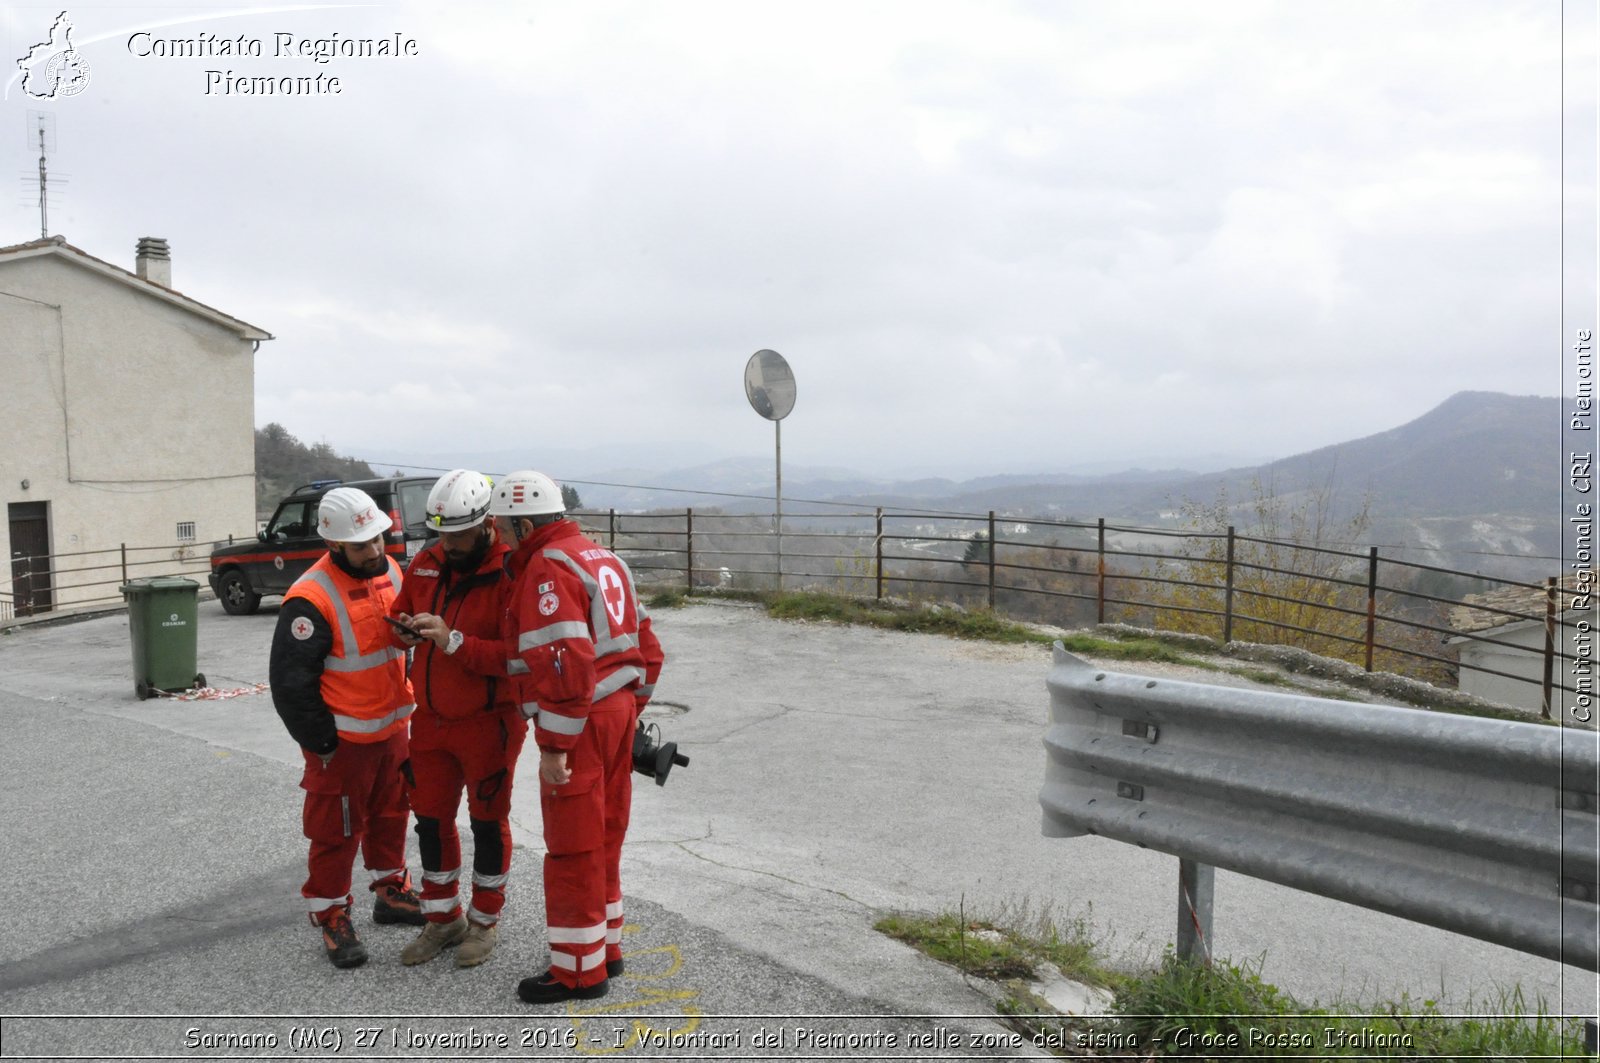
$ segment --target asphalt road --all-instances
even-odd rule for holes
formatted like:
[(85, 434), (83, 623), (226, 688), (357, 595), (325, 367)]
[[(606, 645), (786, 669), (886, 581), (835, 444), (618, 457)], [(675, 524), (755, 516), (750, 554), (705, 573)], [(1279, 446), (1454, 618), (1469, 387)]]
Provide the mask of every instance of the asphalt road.
[[(447, 960), (404, 969), (397, 958), (413, 929), (373, 926), (360, 903), (357, 921), (373, 960), (353, 972), (332, 969), (298, 905), (305, 851), (299, 828), (298, 755), (263, 692), (205, 701), (136, 700), (125, 615), (13, 629), (0, 636), (0, 766), (13, 918), (0, 946), (0, 1056), (75, 1058), (302, 1056), (442, 1058), (527, 1056), (970, 1058), (1037, 1054), (992, 1020), (991, 991), (871, 929), (886, 910), (1049, 911), (1058, 921), (1085, 920), (1112, 955), (1134, 964), (1158, 958), (1175, 925), (1176, 859), (1099, 838), (1047, 840), (1039, 832), (1048, 652), (830, 625), (781, 623), (741, 604), (697, 604), (656, 614), (668, 661), (650, 714), (693, 761), (659, 788), (636, 776), (634, 821), (624, 859), (629, 969), (604, 1000), (534, 1010), (515, 1000), (516, 980), (547, 965), (539, 881), (540, 813), (531, 788), (515, 796), (512, 886), (496, 955), (482, 967), (458, 972)], [(1219, 871), (1213, 921), (1217, 954), (1263, 962), (1263, 976), (1304, 999), (1440, 999), (1448, 1007), (1489, 1010), (1513, 987), (1556, 1012), (1593, 1013), (1595, 976), (1466, 938)], [(275, 606), (239, 619), (200, 603), (199, 666), (215, 688), (239, 691), (265, 681)]]

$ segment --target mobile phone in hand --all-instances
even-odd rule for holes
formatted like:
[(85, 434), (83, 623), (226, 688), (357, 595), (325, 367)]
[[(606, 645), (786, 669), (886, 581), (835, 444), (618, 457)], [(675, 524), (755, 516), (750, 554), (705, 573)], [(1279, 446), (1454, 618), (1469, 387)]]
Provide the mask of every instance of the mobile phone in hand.
[(393, 627), (400, 632), (413, 638), (421, 640), (427, 638), (422, 633), (397, 619), (392, 617), (386, 616), (384, 619)]

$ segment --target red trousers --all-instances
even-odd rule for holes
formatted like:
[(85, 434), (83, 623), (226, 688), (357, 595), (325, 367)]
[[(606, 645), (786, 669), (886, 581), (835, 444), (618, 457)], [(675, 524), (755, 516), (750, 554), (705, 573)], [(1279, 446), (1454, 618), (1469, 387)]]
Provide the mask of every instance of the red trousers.
[(326, 768), (318, 757), (302, 750), (306, 767), (300, 784), (305, 793), (302, 830), (310, 842), (307, 879), (301, 890), (312, 915), (351, 904), (352, 870), (357, 849), (361, 851), (372, 889), (385, 881), (405, 882), (405, 835), (409, 811), (401, 768), (408, 755), (407, 731), (403, 730), (378, 743), (360, 743), (342, 739)]
[(495, 925), (503, 908), (512, 849), (509, 817), (515, 766), (529, 727), (519, 712), (482, 713), (456, 720), (444, 720), (431, 710), (419, 709), (412, 719), (410, 747), (414, 785), (411, 794), (423, 870), (421, 909), (431, 922), (452, 922), (461, 915), (457, 889), (461, 868), (461, 844), (456, 820), (464, 788), (474, 843), (471, 906), (467, 918), (482, 925)]
[(589, 986), (606, 980), (605, 961), (621, 958), (622, 896), (619, 871), (621, 851), (631, 811), (632, 746), (636, 712), (633, 692), (624, 689), (593, 706), (576, 747), (568, 753), (569, 782), (557, 788), (540, 782), (546, 850), (543, 872), (552, 975), (567, 986)]

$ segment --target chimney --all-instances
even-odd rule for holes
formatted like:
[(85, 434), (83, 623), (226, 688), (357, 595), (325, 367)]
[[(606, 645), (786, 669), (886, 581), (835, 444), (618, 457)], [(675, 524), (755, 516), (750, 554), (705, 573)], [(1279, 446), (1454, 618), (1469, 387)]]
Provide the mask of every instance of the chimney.
[(167, 241), (163, 238), (145, 237), (138, 241), (136, 252), (136, 272), (139, 277), (168, 288), (172, 287), (172, 273), (170, 252)]

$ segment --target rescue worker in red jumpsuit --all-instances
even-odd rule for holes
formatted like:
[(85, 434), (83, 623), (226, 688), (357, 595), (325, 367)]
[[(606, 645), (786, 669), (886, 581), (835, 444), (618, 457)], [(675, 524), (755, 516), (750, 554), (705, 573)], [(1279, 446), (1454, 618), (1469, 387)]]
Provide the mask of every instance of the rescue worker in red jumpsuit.
[(313, 924), (321, 928), (326, 955), (337, 968), (360, 966), (368, 956), (350, 920), (353, 860), (360, 849), (374, 894), (373, 922), (422, 925), (423, 917), (404, 862), (408, 807), (402, 773), (408, 754), (408, 722), (415, 704), (405, 672), (405, 653), (394, 645), (385, 617), (402, 583), (400, 568), (384, 551), (384, 534), (393, 522), (364, 491), (337, 487), (322, 498), (316, 519), (329, 550), (286, 592), (274, 635), (268, 674), (275, 708), (303, 752), (303, 832), (310, 841), (307, 879), (302, 888)]
[(610, 978), (622, 974), (620, 857), (631, 806), (632, 743), (637, 716), (652, 694), (664, 658), (627, 566), (615, 554), (584, 537), (577, 523), (567, 519), (559, 486), (545, 474), (527, 470), (510, 474), (495, 485), (491, 510), (506, 541), (515, 545), (510, 564), (517, 580), (510, 613), (514, 621), (514, 652), (528, 671), (521, 679), (525, 713), (534, 715), (546, 853), (543, 874), (551, 963), (546, 972), (520, 981), (517, 991), (523, 1002), (543, 1004), (604, 996)]
[[(513, 773), (528, 730), (516, 688), (507, 674), (508, 653), (502, 631), (513, 583), (504, 563), (510, 549), (498, 540), (488, 516), (492, 485), (481, 473), (457, 469), (442, 475), (429, 494), (426, 521), (441, 537), (415, 557), (389, 613), (421, 634), (421, 640), (397, 632), (399, 641), (416, 647), (410, 672), (419, 707), (411, 724), (412, 803), (423, 869), (420, 905), (428, 925), (401, 953), (402, 962), (410, 966), (431, 960), (447, 947), (457, 945), (456, 967), (471, 967), (486, 961), (494, 949), (512, 853), (510, 815)], [(473, 848), (470, 906), (464, 914), (457, 896), (463, 854), (456, 818), (465, 786)]]

